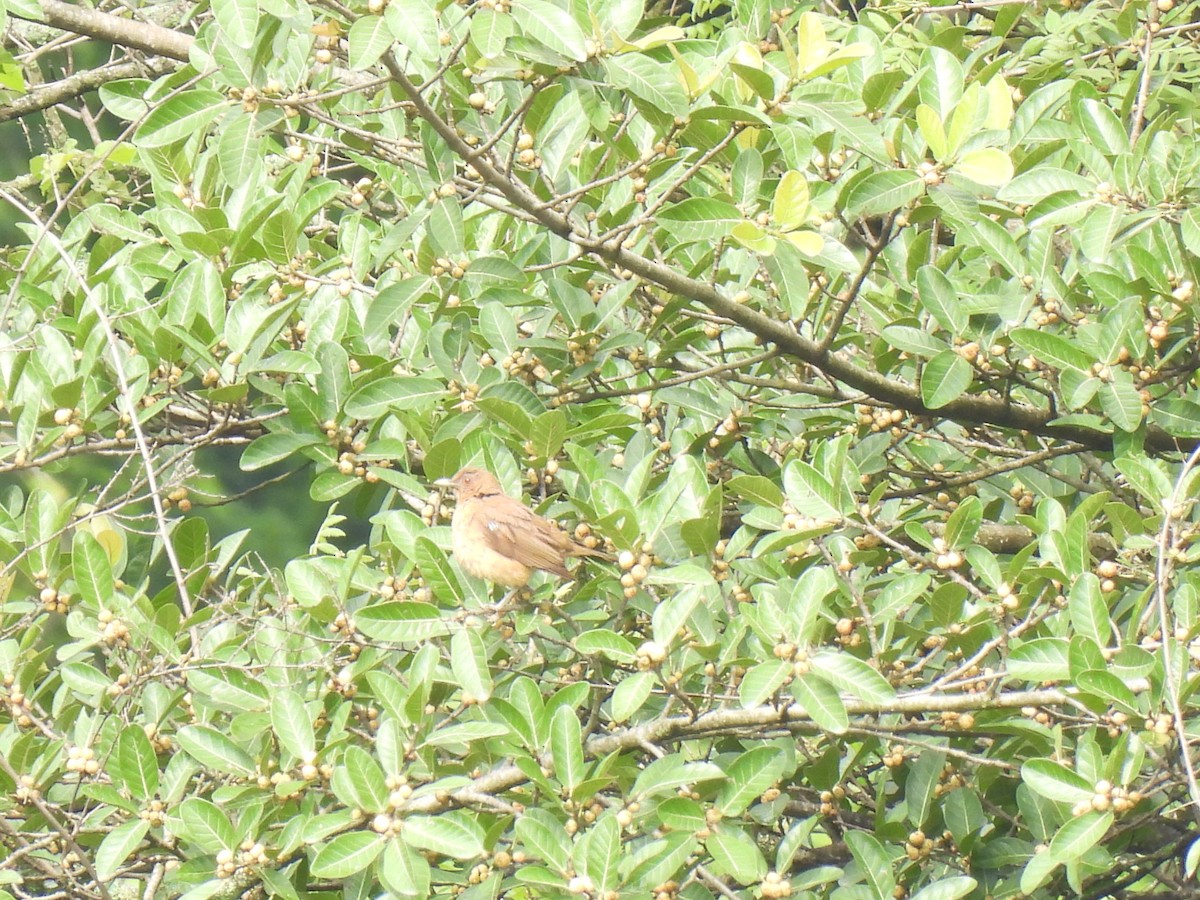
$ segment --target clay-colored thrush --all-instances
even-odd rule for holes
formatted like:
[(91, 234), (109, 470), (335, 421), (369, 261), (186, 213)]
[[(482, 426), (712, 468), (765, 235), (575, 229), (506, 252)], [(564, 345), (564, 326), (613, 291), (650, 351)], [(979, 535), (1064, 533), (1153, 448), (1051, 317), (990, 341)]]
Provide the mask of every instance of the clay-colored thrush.
[(564, 562), (570, 557), (593, 556), (605, 558), (606, 554), (578, 543), (554, 523), (538, 515), (518, 500), (504, 494), (497, 478), (485, 469), (468, 467), (460, 470), (451, 480), (438, 480), (437, 484), (453, 488), (457, 494), (457, 503), (451, 522), (452, 548), (459, 565), (469, 575), (512, 588), (524, 587), (535, 570), (543, 570), (565, 578), (573, 577)]

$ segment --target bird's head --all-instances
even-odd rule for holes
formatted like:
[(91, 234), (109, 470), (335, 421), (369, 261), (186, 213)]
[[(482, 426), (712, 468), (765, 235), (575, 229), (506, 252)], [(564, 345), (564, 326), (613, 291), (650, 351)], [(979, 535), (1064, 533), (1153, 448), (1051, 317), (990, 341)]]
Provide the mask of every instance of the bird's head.
[(471, 497), (502, 493), (501, 485), (494, 475), (484, 469), (472, 467), (466, 467), (460, 470), (452, 479), (440, 479), (435, 483), (440, 486), (447, 487), (455, 490), (460, 501)]

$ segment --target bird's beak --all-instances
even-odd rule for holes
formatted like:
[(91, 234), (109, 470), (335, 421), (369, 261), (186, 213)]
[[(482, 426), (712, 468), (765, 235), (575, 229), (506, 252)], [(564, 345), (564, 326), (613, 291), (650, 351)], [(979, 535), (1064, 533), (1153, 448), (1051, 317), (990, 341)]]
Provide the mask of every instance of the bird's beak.
[(441, 478), (432, 482), (433, 485), (442, 488), (453, 488), (456, 486), (451, 478)]

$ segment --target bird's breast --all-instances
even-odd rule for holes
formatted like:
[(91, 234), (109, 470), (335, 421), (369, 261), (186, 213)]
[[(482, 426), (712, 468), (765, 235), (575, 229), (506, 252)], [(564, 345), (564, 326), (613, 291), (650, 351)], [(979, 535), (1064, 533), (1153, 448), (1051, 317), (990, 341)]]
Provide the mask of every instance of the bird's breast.
[(471, 576), (512, 588), (524, 586), (532, 574), (530, 567), (491, 548), (489, 531), (495, 530), (498, 524), (477, 510), (471, 510), (471, 504), (463, 504), (456, 510), (452, 519), (452, 547), (454, 555), (461, 569)]

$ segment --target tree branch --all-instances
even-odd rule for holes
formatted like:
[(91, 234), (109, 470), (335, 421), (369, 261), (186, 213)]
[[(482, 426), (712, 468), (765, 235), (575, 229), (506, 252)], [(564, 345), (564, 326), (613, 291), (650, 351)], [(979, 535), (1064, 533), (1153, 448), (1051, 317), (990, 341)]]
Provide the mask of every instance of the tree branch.
[(189, 60), (189, 51), (195, 40), (192, 36), (156, 25), (126, 19), (96, 10), (55, 0), (40, 0), (43, 16), (39, 19), (22, 15), (15, 8), (9, 11), (15, 17), (46, 24), (65, 31), (83, 35), (185, 62)]
[(21, 117), (59, 104), (93, 90), (112, 81), (140, 76), (149, 68), (156, 74), (164, 74), (167, 67), (153, 62), (127, 62), (91, 70), (86, 70), (55, 82), (38, 87), (0, 107), (0, 123)]
[[(522, 209), (550, 231), (612, 265), (619, 267), (680, 297), (691, 299), (732, 321), (791, 356), (819, 370), (838, 381), (896, 408), (921, 416), (934, 416), (962, 423), (993, 425), (1076, 442), (1092, 449), (1111, 451), (1113, 436), (1077, 425), (1052, 425), (1057, 413), (998, 397), (962, 396), (934, 410), (925, 405), (918, 389), (858, 363), (848, 354), (835, 352), (800, 334), (791, 322), (782, 322), (725, 296), (718, 288), (625, 248), (622, 240), (604, 241), (584, 231), (584, 226), (545, 206), (526, 185), (511, 178), (484, 156), (471, 158), (473, 151), (452, 125), (437, 113), (391, 53), (384, 55), (383, 62), (402, 91), (411, 99), (417, 112), (457, 156), (470, 161), (483, 180), (493, 185), (515, 206)], [(1146, 426), (1145, 447), (1160, 452), (1180, 452), (1200, 445), (1198, 441), (1177, 439), (1156, 426)]]

